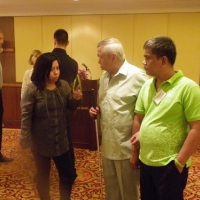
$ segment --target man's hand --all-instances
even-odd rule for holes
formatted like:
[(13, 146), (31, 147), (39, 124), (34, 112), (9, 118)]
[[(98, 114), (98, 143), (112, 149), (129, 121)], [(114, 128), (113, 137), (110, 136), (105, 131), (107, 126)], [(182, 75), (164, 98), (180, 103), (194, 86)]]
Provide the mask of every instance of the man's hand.
[(136, 148), (140, 148), (139, 137), (139, 132), (136, 132), (131, 138), (130, 140), (131, 144), (135, 146)]
[(97, 115), (100, 111), (100, 108), (99, 107), (93, 108), (92, 106), (89, 110), (89, 113), (91, 117), (93, 117)]
[(139, 153), (138, 149), (133, 150), (133, 148), (131, 149), (134, 151), (132, 151), (131, 155), (130, 160), (131, 163), (133, 168), (135, 169), (139, 169)]
[(140, 147), (139, 138), (139, 132), (137, 132), (131, 137), (130, 141), (132, 145), (132, 151), (130, 159), (130, 163), (131, 162), (134, 169), (138, 169), (139, 167), (139, 151)]
[(183, 168), (179, 166), (174, 162), (175, 166), (176, 166), (178, 171), (181, 173), (182, 173), (183, 169)]

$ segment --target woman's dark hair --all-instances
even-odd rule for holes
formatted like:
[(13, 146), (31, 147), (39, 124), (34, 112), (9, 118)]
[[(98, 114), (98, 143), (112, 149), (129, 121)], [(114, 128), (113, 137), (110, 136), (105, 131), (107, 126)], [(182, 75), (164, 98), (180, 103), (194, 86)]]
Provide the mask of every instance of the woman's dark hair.
[(31, 77), (31, 81), (36, 85), (39, 90), (43, 90), (45, 88), (46, 82), (46, 78), (48, 78), (50, 74), (50, 72), (52, 68), (52, 63), (56, 60), (57, 60), (59, 65), (60, 65), (58, 58), (53, 54), (48, 52), (49, 53), (44, 53), (40, 55), (37, 59), (33, 69), (33, 72)]

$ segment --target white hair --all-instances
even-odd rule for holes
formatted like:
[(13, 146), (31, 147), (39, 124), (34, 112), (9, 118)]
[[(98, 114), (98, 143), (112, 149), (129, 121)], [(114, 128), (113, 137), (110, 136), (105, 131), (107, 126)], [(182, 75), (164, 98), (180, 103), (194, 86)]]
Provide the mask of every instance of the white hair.
[(125, 59), (125, 55), (123, 47), (121, 43), (118, 39), (114, 38), (109, 38), (104, 40), (103, 40), (96, 46), (98, 47), (103, 46), (102, 53), (110, 55), (112, 54), (116, 54), (119, 60), (124, 61)]

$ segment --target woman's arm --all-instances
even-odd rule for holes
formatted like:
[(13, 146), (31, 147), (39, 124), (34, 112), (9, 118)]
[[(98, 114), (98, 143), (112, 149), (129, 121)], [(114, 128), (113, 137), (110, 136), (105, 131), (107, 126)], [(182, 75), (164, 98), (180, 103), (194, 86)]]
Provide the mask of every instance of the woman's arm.
[(78, 85), (75, 90), (74, 90), (72, 94), (72, 98), (68, 100), (67, 108), (71, 110), (75, 110), (78, 106), (83, 96), (83, 95), (80, 89), (80, 86)]
[(20, 143), (21, 147), (25, 149), (26, 148), (30, 147), (31, 130), (32, 124), (33, 108), (35, 100), (34, 95), (32, 88), (28, 86), (25, 90), (21, 101), (21, 128)]
[(23, 95), (23, 94), (27, 85), (27, 80), (28, 74), (26, 70), (23, 77), (21, 92), (21, 100)]

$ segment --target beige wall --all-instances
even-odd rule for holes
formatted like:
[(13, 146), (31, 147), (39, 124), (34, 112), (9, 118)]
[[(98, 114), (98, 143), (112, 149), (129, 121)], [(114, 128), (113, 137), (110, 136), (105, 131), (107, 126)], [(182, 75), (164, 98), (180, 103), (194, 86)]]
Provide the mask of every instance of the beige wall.
[(98, 64), (98, 60), (96, 50), (97, 43), (101, 40), (110, 37), (117, 37), (122, 43), (125, 50), (127, 60), (131, 63), (143, 68), (142, 64), (143, 58), (143, 51), (142, 46), (147, 39), (156, 35), (167, 35), (173, 39), (177, 46), (177, 58), (175, 66), (175, 69), (181, 69), (185, 75), (199, 83), (200, 53), (200, 13), (177, 13), (173, 14), (139, 14), (117, 15), (95, 15), (73, 16), (58, 16), (24, 17), (14, 17), (16, 52), (16, 81), (21, 82), (23, 77), (24, 71), (30, 67), (28, 64), (27, 60), (30, 53), (33, 49), (39, 49), (44, 52), (52, 51), (53, 47), (53, 34), (56, 29), (63, 28), (67, 30), (69, 34), (69, 45), (67, 49), (68, 54), (77, 60), (80, 68), (83, 68), (82, 63), (84, 63), (89, 67), (92, 72), (92, 78), (97, 79), (101, 76), (101, 71)]

